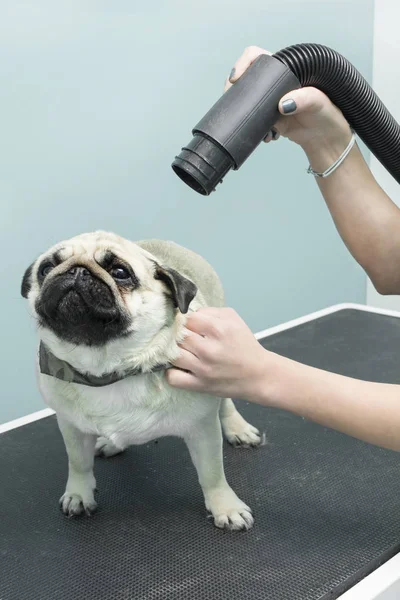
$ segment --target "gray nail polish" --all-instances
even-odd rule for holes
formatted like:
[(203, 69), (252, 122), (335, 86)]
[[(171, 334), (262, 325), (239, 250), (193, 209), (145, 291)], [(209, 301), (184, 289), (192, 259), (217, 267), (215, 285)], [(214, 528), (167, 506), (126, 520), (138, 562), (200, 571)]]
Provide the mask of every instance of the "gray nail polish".
[(283, 113), (286, 114), (294, 113), (297, 108), (297, 106), (294, 100), (292, 99), (286, 99), (282, 104)]
[(268, 143), (270, 141), (272, 134), (271, 129), (264, 138), (263, 142)]
[(230, 81), (234, 78), (236, 73), (236, 69), (234, 68), (233, 67), (230, 73), (229, 78)]

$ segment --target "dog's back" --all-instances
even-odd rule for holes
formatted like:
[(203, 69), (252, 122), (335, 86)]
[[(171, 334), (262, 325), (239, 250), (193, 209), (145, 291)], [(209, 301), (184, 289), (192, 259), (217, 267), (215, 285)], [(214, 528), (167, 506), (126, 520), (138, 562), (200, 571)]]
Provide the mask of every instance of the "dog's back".
[(154, 239), (136, 242), (135, 243), (158, 259), (161, 263), (169, 266), (188, 278), (195, 283), (198, 288), (197, 300), (201, 305), (215, 307), (221, 307), (225, 305), (223, 288), (220, 280), (217, 274), (208, 262), (202, 257), (194, 252), (179, 245), (173, 242)]

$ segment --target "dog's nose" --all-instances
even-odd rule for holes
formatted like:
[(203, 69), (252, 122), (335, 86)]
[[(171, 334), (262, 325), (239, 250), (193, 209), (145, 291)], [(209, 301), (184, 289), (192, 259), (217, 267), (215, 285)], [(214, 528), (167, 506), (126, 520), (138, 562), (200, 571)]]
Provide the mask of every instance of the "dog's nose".
[(86, 278), (90, 276), (90, 271), (84, 267), (81, 267), (75, 266), (70, 269), (69, 269), (68, 273), (73, 276), (78, 277)]

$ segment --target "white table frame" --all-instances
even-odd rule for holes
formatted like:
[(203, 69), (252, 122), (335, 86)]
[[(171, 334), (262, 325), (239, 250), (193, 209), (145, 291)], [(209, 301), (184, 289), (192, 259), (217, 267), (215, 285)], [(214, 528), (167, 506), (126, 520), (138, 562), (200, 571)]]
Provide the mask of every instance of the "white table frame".
[[(339, 600), (400, 600), (400, 552), (341, 596)], [(274, 327), (269, 328), (256, 334), (256, 339), (261, 339), (345, 309), (351, 309), (378, 314), (400, 318), (400, 312), (396, 311), (375, 308), (357, 304), (344, 303), (335, 305)], [(53, 410), (47, 408), (0, 425), (0, 434), (55, 414)]]

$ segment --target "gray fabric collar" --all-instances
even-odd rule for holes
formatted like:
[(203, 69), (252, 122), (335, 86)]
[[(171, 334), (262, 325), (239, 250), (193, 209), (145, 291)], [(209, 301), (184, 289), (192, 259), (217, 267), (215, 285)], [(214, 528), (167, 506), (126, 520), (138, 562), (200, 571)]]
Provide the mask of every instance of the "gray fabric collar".
[[(142, 369), (138, 368), (129, 369), (121, 373), (114, 372), (105, 374), (98, 376), (81, 373), (68, 363), (59, 359), (41, 342), (39, 348), (39, 362), (40, 372), (66, 382), (79, 384), (94, 387), (103, 387), (132, 376), (143, 374)], [(171, 368), (171, 364), (160, 364), (151, 369), (151, 373), (164, 370)]]

